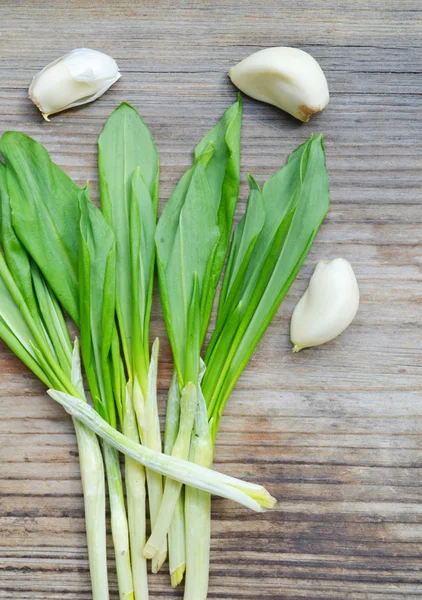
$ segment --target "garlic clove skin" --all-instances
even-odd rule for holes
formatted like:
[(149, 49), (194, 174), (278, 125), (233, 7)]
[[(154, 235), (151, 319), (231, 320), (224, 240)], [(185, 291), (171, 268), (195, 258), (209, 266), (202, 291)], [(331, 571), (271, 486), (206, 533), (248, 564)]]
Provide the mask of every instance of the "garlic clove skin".
[(283, 47), (274, 47), (265, 49), (252, 54), (230, 69), (229, 76), (234, 85), (246, 94), (253, 98), (273, 105), (287, 112), (301, 121), (306, 123), (312, 115), (323, 110), (329, 102), (329, 91), (325, 76), (319, 64), (311, 55), (297, 48)]
[(29, 97), (39, 109), (46, 120), (51, 115), (67, 109), (94, 101), (109, 89), (121, 76), (117, 64), (114, 59), (107, 55), (95, 50), (84, 48), (79, 48), (54, 61), (48, 65), (34, 77), (29, 88)]
[(297, 352), (304, 348), (320, 345), (330, 341), (341, 334), (352, 322), (357, 312), (359, 304), (359, 290), (357, 281), (351, 265), (348, 261), (342, 258), (338, 258), (331, 261), (319, 261), (309, 283), (308, 288), (296, 306), (294, 310), (291, 322), (291, 340), (294, 346), (293, 351)]

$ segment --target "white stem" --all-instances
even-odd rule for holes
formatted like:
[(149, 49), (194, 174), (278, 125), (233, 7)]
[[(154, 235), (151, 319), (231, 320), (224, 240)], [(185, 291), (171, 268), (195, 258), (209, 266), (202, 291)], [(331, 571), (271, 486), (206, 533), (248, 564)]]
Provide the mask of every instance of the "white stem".
[(107, 566), (105, 504), (105, 479), (102, 455), (97, 437), (92, 431), (75, 419), (74, 424), (78, 446), (80, 469), (83, 490), (86, 528), (87, 541), (93, 600), (108, 600), (109, 596)]
[[(135, 398), (134, 407), (138, 406), (137, 416), (140, 427), (140, 431), (142, 444), (148, 448), (157, 452), (162, 452), (159, 417), (158, 413), (157, 396), (157, 380), (158, 362), (159, 342), (158, 337), (154, 342), (152, 349), (150, 366), (148, 376), (148, 386), (146, 399), (144, 401), (138, 380), (135, 376), (133, 389)], [(161, 474), (148, 469), (146, 473), (147, 478), (151, 528), (154, 529), (158, 516), (163, 497), (163, 484)], [(158, 550), (152, 558), (152, 572), (157, 573), (166, 559), (167, 555), (167, 540), (165, 536)], [(139, 409), (142, 403), (142, 410)]]
[(110, 504), (111, 524), (112, 537), (114, 547), (119, 593), (120, 600), (134, 600), (134, 592), (130, 555), (129, 536), (127, 518), (124, 500), (120, 468), (119, 456), (115, 449), (107, 443), (103, 444), (104, 459), (106, 470)]
[(211, 495), (207, 493), (191, 487), (186, 487), (185, 494), (185, 522), (186, 544), (186, 567), (184, 600), (206, 600), (208, 591), (210, 550), (211, 522)]
[(173, 479), (168, 479), (166, 482), (163, 498), (158, 518), (150, 537), (146, 544), (143, 552), (145, 557), (150, 559), (155, 556), (159, 549), (169, 530), (182, 486), (180, 482)]
[[(168, 534), (169, 568), (171, 583), (172, 587), (177, 587), (183, 579), (186, 566), (185, 541), (184, 497), (184, 491), (182, 490), (177, 502)], [(179, 427), (180, 415), (180, 395), (177, 374), (174, 370), (168, 394), (167, 403), (164, 444), (164, 450), (167, 455), (171, 456)]]
[[(149, 595), (148, 591), (147, 568), (146, 560), (143, 555), (143, 550), (146, 540), (146, 489), (145, 470), (143, 466), (128, 456), (125, 456), (125, 479), (128, 511), (129, 533), (133, 581), (135, 596), (136, 600), (148, 600)], [(127, 392), (126, 397), (123, 429), (126, 436), (134, 442), (139, 444), (139, 438), (137, 428), (135, 415), (129, 394)]]
[[(157, 521), (144, 550), (144, 555), (148, 558), (154, 556), (168, 532), (169, 531), (182, 486), (180, 482), (168, 479), (165, 484), (163, 499), (161, 504)], [(171, 456), (183, 459), (187, 459), (189, 455), (190, 442), (195, 416), (197, 404), (197, 395), (196, 388), (192, 383), (188, 383), (183, 390), (180, 401), (180, 421), (178, 434), (173, 448)]]
[(135, 443), (109, 425), (93, 408), (78, 398), (56, 390), (48, 390), (48, 394), (66, 409), (68, 413), (82, 422), (112, 446), (147, 467), (160, 473), (165, 476), (180, 482), (234, 501), (257, 512), (272, 508), (277, 502), (264, 487), (231, 477), (210, 469), (205, 468), (190, 462), (155, 452), (141, 445)]
[[(83, 491), (87, 541), (93, 600), (108, 600), (109, 596), (106, 539), (105, 477), (103, 459), (99, 442), (95, 433), (75, 419), (73, 421), (77, 439), (81, 478)], [(71, 359), (71, 378), (72, 382), (81, 395), (82, 399), (86, 400), (83, 384), (78, 341), (76, 339)]]
[[(144, 555), (148, 558), (154, 556), (168, 532), (170, 527), (182, 487), (181, 483), (172, 479), (167, 479), (164, 489), (163, 499), (157, 521), (149, 539), (146, 544), (144, 551)], [(174, 457), (187, 459), (189, 455), (190, 440), (195, 419), (196, 407), (198, 402), (197, 397), (196, 388), (192, 383), (188, 383), (183, 390), (180, 400), (180, 418), (179, 431), (171, 455)]]
[(172, 587), (177, 587), (183, 579), (186, 567), (185, 531), (184, 504), (184, 494), (182, 489), (177, 502), (168, 534), (169, 556), (169, 568), (171, 583)]
[[(206, 600), (208, 591), (211, 526), (211, 498), (210, 494), (187, 486), (185, 497), (186, 562), (186, 579), (184, 600)], [(212, 467), (213, 457), (213, 444), (210, 429), (208, 424), (207, 407), (200, 385), (198, 385), (198, 404), (195, 421), (195, 428), (190, 450), (189, 459), (193, 462), (207, 468)]]

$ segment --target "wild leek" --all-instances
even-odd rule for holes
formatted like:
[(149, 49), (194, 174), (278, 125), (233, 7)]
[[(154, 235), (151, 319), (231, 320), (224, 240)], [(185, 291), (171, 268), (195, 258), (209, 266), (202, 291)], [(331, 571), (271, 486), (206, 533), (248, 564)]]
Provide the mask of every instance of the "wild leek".
[[(113, 425), (117, 424), (113, 396), (104, 357), (105, 349), (103, 337), (110, 328), (110, 313), (114, 323), (114, 313), (105, 310), (104, 333), (98, 320), (102, 318), (102, 312), (90, 313), (95, 304), (89, 297), (95, 298), (98, 290), (91, 288), (91, 281), (80, 290), (79, 279), (80, 269), (86, 262), (85, 255), (80, 256), (79, 243), (81, 234), (80, 201), (81, 191), (67, 175), (52, 161), (43, 146), (27, 136), (14, 132), (7, 132), (1, 138), (0, 149), (6, 160), (7, 170), (7, 184), (12, 211), (12, 223), (18, 237), (39, 269), (60, 303), (83, 332), (82, 347), (86, 371), (95, 408)], [(133, 593), (133, 582), (130, 561), (130, 552), (126, 510), (118, 455), (111, 447), (103, 446), (104, 458), (111, 509), (111, 523), (120, 595), (122, 599), (131, 600)], [(91, 353), (87, 349), (90, 342), (84, 341), (91, 336), (88, 331), (91, 325), (97, 329), (92, 332), (93, 346)], [(94, 362), (89, 359), (95, 353), (99, 354)], [(62, 389), (53, 382), (52, 388)], [(115, 297), (115, 287), (111, 294)]]
[[(191, 437), (195, 422), (202, 419), (206, 410), (200, 394), (200, 354), (230, 238), (233, 218), (239, 190), (241, 103), (240, 97), (224, 114), (220, 121), (201, 141), (195, 149), (193, 165), (179, 182), (167, 203), (159, 221), (156, 234), (157, 260), (161, 299), (166, 326), (172, 347), (178, 390), (173, 386), (168, 399), (168, 415), (171, 419), (166, 428), (166, 447), (175, 457), (189, 459)], [(174, 554), (183, 552), (182, 534), (181, 485), (167, 480), (158, 519), (144, 550), (145, 557), (154, 556), (170, 528), (170, 558), (173, 586), (180, 582), (186, 561)], [(196, 462), (209, 467), (209, 451), (196, 452)], [(178, 519), (171, 529), (173, 516)], [(197, 422), (197, 436), (200, 430)]]
[(246, 212), (235, 231), (219, 301), (216, 324), (205, 357), (206, 368), (202, 387), (208, 408), (208, 413), (214, 441), (225, 404), (235, 384), (295, 278), (311, 246), (329, 207), (329, 185), (322, 136), (311, 136), (310, 140), (297, 148), (290, 156), (286, 165), (265, 183), (261, 192), (255, 181), (250, 177), (250, 193)]
[[(86, 189), (79, 195), (80, 220), (79, 243), (79, 271), (80, 327), (82, 356), (94, 406), (99, 414), (113, 427), (117, 427), (118, 417), (123, 425), (126, 409), (125, 395), (118, 395), (121, 390), (120, 376), (122, 371), (119, 363), (112, 365), (112, 346), (116, 341), (115, 317), (116, 287), (116, 251), (114, 235), (98, 208), (93, 205)], [(108, 479), (113, 485), (109, 485), (110, 510), (116, 557), (116, 564), (120, 596), (125, 599), (134, 598), (135, 589), (131, 563), (130, 538), (123, 493), (119, 455), (111, 445), (104, 444), (103, 448)], [(137, 501), (131, 494), (133, 486), (132, 477), (137, 477), (132, 468), (130, 472), (128, 491), (128, 507), (133, 511)], [(138, 576), (142, 574), (141, 586), (142, 594), (147, 590), (146, 579), (146, 564), (137, 564)], [(115, 381), (119, 381), (117, 391), (115, 387)]]
[[(77, 346), (73, 352), (65, 323), (57, 301), (48, 285), (16, 236), (11, 220), (10, 202), (6, 178), (6, 168), (0, 162), (0, 206), (1, 210), (0, 231), (0, 336), (11, 349), (47, 387), (56, 386), (64, 392), (78, 394), (85, 400), (80, 369), (79, 354)], [(109, 600), (107, 571), (104, 468), (100, 447), (95, 434), (80, 422), (74, 420), (84, 498), (86, 529), (93, 600)]]
[[(129, 380), (127, 390), (136, 414), (140, 439), (144, 445), (158, 452), (162, 450), (156, 395), (157, 381), (158, 339), (154, 345), (151, 362), (149, 350), (149, 335), (155, 256), (154, 240), (158, 206), (159, 166), (158, 154), (150, 132), (137, 112), (124, 102), (109, 117), (98, 140), (98, 152), (101, 205), (102, 211), (116, 238), (117, 321)], [(147, 480), (151, 525), (154, 526), (162, 499), (162, 477), (153, 471), (147, 471)], [(167, 546), (165, 538), (152, 564), (152, 571), (157, 572), (167, 556)]]
[[(235, 230), (219, 300), (216, 324), (205, 355), (206, 368), (201, 386), (207, 406), (209, 431), (204, 422), (204, 429), (212, 438), (214, 444), (224, 406), (236, 382), (296, 276), (310, 248), (329, 207), (329, 187), (322, 136), (313, 137), (291, 154), (286, 165), (265, 183), (262, 192), (253, 178), (249, 177), (250, 191), (246, 212)], [(202, 600), (206, 598), (208, 583), (209, 526), (210, 514), (210, 498), (197, 490), (187, 490), (185, 512), (188, 552), (193, 558), (193, 569), (187, 568), (185, 596), (186, 600)], [(195, 454), (195, 437), (190, 451)], [(201, 528), (194, 527), (199, 521)]]

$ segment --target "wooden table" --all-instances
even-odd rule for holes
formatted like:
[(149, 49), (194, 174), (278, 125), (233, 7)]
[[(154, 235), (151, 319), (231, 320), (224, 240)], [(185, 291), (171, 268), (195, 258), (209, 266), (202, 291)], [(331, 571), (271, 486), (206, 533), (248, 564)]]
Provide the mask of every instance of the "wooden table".
[[(193, 145), (236, 97), (226, 74), (230, 66), (259, 48), (278, 45), (296, 46), (312, 53), (325, 70), (332, 96), (328, 109), (304, 126), (269, 106), (245, 98), (242, 155), (242, 191), (238, 214), (242, 213), (246, 196), (245, 175), (250, 171), (261, 183), (283, 164), (289, 152), (313, 132), (325, 134), (333, 206), (303, 269), (236, 388), (221, 425), (216, 460), (219, 469), (265, 484), (280, 501), (275, 511), (258, 516), (222, 500), (214, 500), (210, 599), (335, 600), (409, 600), (422, 598), (421, 373), (422, 107), (422, 16), (420, 0), (301, 0), (290, 2), (270, 0), (162, 1), (107, 0), (0, 0), (0, 130), (20, 129), (44, 143), (56, 161), (81, 184), (89, 179), (97, 196), (96, 139), (106, 118), (122, 99), (132, 102), (153, 131), (161, 157), (161, 198), (163, 203), (190, 162)], [(71, 421), (4, 345), (0, 346), (0, 597), (9, 600), (87, 600), (91, 598), (77, 454)], [(352, 261), (360, 284), (362, 303), (355, 323), (341, 338), (320, 348), (294, 355), (290, 352), (289, 321), (293, 307), (304, 290), (316, 260), (342, 256)], [(114, 55), (123, 73), (121, 81), (97, 103), (53, 117), (47, 125), (27, 99), (27, 88), (32, 76), (47, 63), (75, 47), (90, 46)], [(156, 302), (152, 332), (162, 337), (160, 389), (162, 415), (171, 366), (170, 352)], [(182, 591), (171, 591), (166, 572), (150, 579), (151, 598), (182, 597)], [(117, 598), (114, 572), (111, 568), (113, 600)]]

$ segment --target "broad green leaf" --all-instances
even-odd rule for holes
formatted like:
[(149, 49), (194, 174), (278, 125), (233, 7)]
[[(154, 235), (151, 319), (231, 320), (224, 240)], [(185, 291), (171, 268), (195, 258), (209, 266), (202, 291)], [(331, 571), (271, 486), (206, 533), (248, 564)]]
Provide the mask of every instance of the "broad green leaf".
[(148, 382), (149, 354), (149, 333), (155, 253), (156, 212), (152, 202), (150, 194), (145, 184), (138, 166), (133, 175), (131, 185), (130, 214), (130, 248), (132, 292), (132, 337), (133, 367), (140, 381), (142, 390), (145, 396)]
[(189, 353), (197, 351), (188, 344), (188, 316), (195, 278), (198, 282), (200, 312), (197, 326), (199, 330), (199, 343), (198, 356), (205, 337), (217, 287), (227, 252), (239, 187), (240, 153), (241, 103), (240, 97), (224, 114), (218, 123), (204, 137), (195, 149), (193, 166), (181, 179), (166, 205), (157, 227), (156, 239), (161, 301), (174, 356), (175, 365), (181, 388), (185, 380), (187, 363), (193, 364)]
[(12, 225), (12, 220), (10, 203), (10, 199), (7, 187), (6, 172), (6, 167), (0, 162), (0, 243), (4, 253), (8, 266), (19, 289), (33, 317), (36, 318), (38, 314), (35, 296), (33, 291), (30, 260), (26, 251), (17, 237)]
[[(222, 271), (231, 234), (234, 213), (238, 197), (240, 174), (240, 136), (242, 105), (240, 99), (226, 110), (219, 122), (204, 136), (195, 149), (193, 166), (185, 174), (179, 182), (166, 205), (158, 224), (156, 238), (158, 258), (161, 299), (168, 332), (172, 346), (180, 385), (182, 385), (185, 359), (183, 349), (186, 345), (187, 313), (192, 291), (194, 272), (198, 275), (200, 295), (200, 314), (199, 331), (200, 345), (202, 346), (207, 329), (218, 283)], [(198, 218), (197, 222), (186, 223), (181, 240), (181, 218), (187, 196), (192, 196), (192, 186), (196, 184), (194, 177), (200, 164), (203, 168), (208, 182), (207, 197), (193, 204)], [(185, 267), (178, 273), (177, 269), (173, 272), (169, 269), (170, 257), (182, 240), (184, 259), (180, 255), (178, 261), (187, 262), (190, 253), (197, 263), (195, 272)], [(179, 277), (183, 288), (183, 293), (180, 298), (174, 297), (173, 292), (167, 289), (163, 272), (165, 267), (167, 273), (166, 277), (175, 288)], [(187, 241), (197, 235), (201, 236), (199, 251), (195, 245)], [(213, 227), (204, 219), (212, 214)], [(201, 215), (206, 200), (208, 215)]]
[(239, 93), (237, 102), (227, 109), (218, 123), (204, 137), (197, 146), (195, 150), (195, 160), (199, 160), (199, 158), (209, 144), (212, 143), (214, 147), (213, 155), (207, 166), (207, 175), (212, 191), (211, 201), (215, 204), (218, 210), (218, 226), (220, 235), (210, 269), (208, 286), (203, 295), (201, 307), (201, 343), (204, 341), (214, 301), (217, 286), (220, 279), (231, 237), (234, 215), (239, 193), (240, 177), (240, 138), (242, 114), (242, 101)]
[(7, 173), (7, 184), (12, 210), (12, 223), (19, 239), (38, 266), (62, 305), (76, 323), (79, 319), (78, 291), (78, 196), (80, 189), (58, 166), (54, 164), (43, 146), (24, 134), (13, 132), (5, 132), (0, 141), (0, 150), (6, 159)]
[(90, 200), (87, 189), (80, 193), (80, 227), (79, 246), (80, 268), (79, 276), (80, 306), (81, 319), (80, 323), (81, 343), (84, 364), (93, 400), (97, 410), (108, 422), (115, 425), (115, 411), (111, 380), (111, 371), (109, 361), (115, 327), (115, 307), (116, 291), (115, 238), (103, 215)]
[[(211, 189), (206, 173), (206, 166), (211, 159), (210, 148), (206, 147), (204, 154), (206, 158), (204, 167), (203, 157), (196, 161), (178, 218), (177, 227), (174, 233), (175, 222), (172, 204), (180, 201), (178, 188), (176, 197), (171, 196), (158, 223), (156, 236), (158, 265), (162, 303), (167, 328), (172, 345), (175, 364), (181, 388), (185, 379), (187, 352), (196, 352), (199, 359), (200, 345), (195, 348), (188, 348), (188, 318), (195, 285), (198, 285), (198, 299), (199, 303), (207, 284), (206, 278), (219, 236), (217, 212), (210, 201)], [(196, 324), (200, 331), (200, 321)]]
[[(145, 364), (137, 365), (142, 371), (144, 387), (148, 364), (148, 338), (153, 276), (155, 226), (158, 207), (159, 162), (158, 155), (151, 133), (137, 112), (130, 105), (123, 103), (115, 110), (106, 123), (98, 141), (101, 205), (104, 216), (115, 233), (116, 241), (116, 263), (119, 325), (121, 330), (128, 369), (131, 371), (132, 353), (136, 361), (143, 360)], [(132, 343), (137, 344), (136, 353), (132, 349)], [(147, 356), (140, 356), (140, 352)]]
[[(219, 310), (214, 339), (210, 343), (206, 358), (207, 369), (204, 377), (203, 390), (208, 404), (209, 416), (214, 418), (213, 431), (215, 436), (224, 405), (237, 380), (294, 279), (309, 250), (329, 207), (329, 187), (322, 136), (312, 136), (310, 140), (298, 148), (290, 157), (286, 165), (264, 185), (262, 194), (265, 213), (264, 225), (257, 239), (245, 270), (241, 293), (228, 302), (226, 293), (224, 300), (228, 308)], [(229, 289), (237, 250), (237, 244), (233, 244), (224, 288)], [(239, 322), (236, 333), (233, 337), (233, 320), (235, 315)]]
[[(250, 259), (242, 288), (242, 297), (245, 308), (248, 307), (251, 296), (255, 293), (259, 282), (263, 285), (264, 279), (270, 275), (274, 259), (278, 256), (279, 246), (283, 241), (283, 234), (297, 204), (297, 199), (300, 192), (301, 182), (300, 176), (302, 154), (309, 148), (310, 140), (292, 152), (285, 166), (265, 183), (262, 190), (265, 218), (263, 226)], [(273, 256), (273, 260), (269, 260), (270, 252)]]
[[(156, 401), (150, 394), (153, 376), (156, 353), (153, 348), (153, 359), (150, 364), (149, 347), (149, 330), (152, 296), (155, 255), (155, 234), (157, 217), (159, 172), (158, 155), (150, 132), (136, 111), (127, 104), (122, 104), (109, 118), (99, 138), (99, 165), (101, 204), (104, 216), (115, 234), (117, 259), (116, 266), (117, 299), (116, 308), (119, 331), (129, 380), (127, 396), (115, 391), (116, 401), (119, 412), (123, 414), (123, 427), (132, 422), (128, 417), (133, 404), (143, 441), (149, 448), (161, 450), (160, 430)], [(162, 495), (161, 477), (147, 470), (147, 476), (151, 523), (154, 524), (155, 512), (161, 503)], [(115, 388), (120, 386), (119, 368), (115, 340), (112, 349), (112, 363)], [(166, 544), (157, 562), (154, 558), (151, 568), (156, 569), (165, 558), (166, 550)]]
[(62, 389), (70, 391), (72, 386), (67, 387), (66, 375), (61, 368), (52, 352), (51, 345), (41, 326), (41, 318), (34, 320), (24, 299), (9, 270), (3, 255), (0, 250), (0, 336), (12, 350), (46, 385), (54, 384)]
[(185, 173), (177, 184), (169, 199), (165, 205), (157, 226), (156, 241), (157, 249), (159, 246), (161, 256), (164, 263), (168, 260), (174, 247), (175, 241), (179, 226), (180, 215), (184, 205), (185, 201), (197, 163), (199, 162), (203, 168), (206, 168), (214, 153), (214, 145), (211, 141), (191, 168)]
[[(52, 383), (37, 361), (35, 354), (27, 350), (26, 346), (23, 345), (22, 340), (17, 333), (16, 330), (11, 329), (3, 318), (0, 313), (0, 337), (9, 348), (46, 386), (51, 387)], [(0, 295), (2, 292), (0, 289)]]
[[(21, 312), (17, 299), (20, 295), (17, 285), (13, 296), (10, 290), (11, 286), (15, 287), (14, 281), (3, 256), (0, 251), (0, 318), (2, 322), (15, 336), (19, 341), (21, 345), (30, 356), (35, 360), (35, 354), (33, 348), (35, 341), (32, 333)], [(21, 296), (21, 306), (25, 301)]]
[(6, 180), (6, 168), (0, 162), (0, 197), (1, 209), (0, 232), (0, 241), (8, 267), (15, 283), (19, 289), (35, 323), (39, 325), (44, 333), (48, 332), (46, 339), (50, 338), (50, 342), (58, 360), (65, 372), (70, 372), (71, 350), (70, 340), (60, 307), (48, 287), (38, 268), (18, 239), (12, 225), (10, 202)]
[(35, 263), (32, 260), (31, 267), (31, 271), (33, 284), (39, 310), (42, 320), (43, 328), (49, 340), (56, 357), (63, 370), (71, 377), (72, 361), (72, 346), (67, 328), (60, 306), (50, 288)]
[[(265, 219), (265, 213), (261, 191), (253, 177), (249, 175), (250, 192), (245, 214), (237, 226), (234, 235), (222, 288), (220, 293), (216, 326), (212, 339), (213, 344), (218, 335), (218, 332), (224, 325), (231, 311), (235, 310), (241, 298), (245, 277), (255, 245), (263, 227)], [(213, 349), (210, 343), (208, 353)]]
[[(243, 362), (242, 355), (247, 354), (251, 346), (255, 347), (272, 318), (298, 272), (329, 209), (329, 184), (325, 161), (325, 157), (322, 136), (311, 138), (306, 153), (302, 154), (301, 169), (301, 183), (295, 198), (295, 210), (276, 263), (268, 283), (250, 322), (247, 333), (244, 337), (238, 351), (236, 362)], [(263, 186), (264, 202), (271, 192)], [(302, 168), (306, 160), (306, 169)]]

